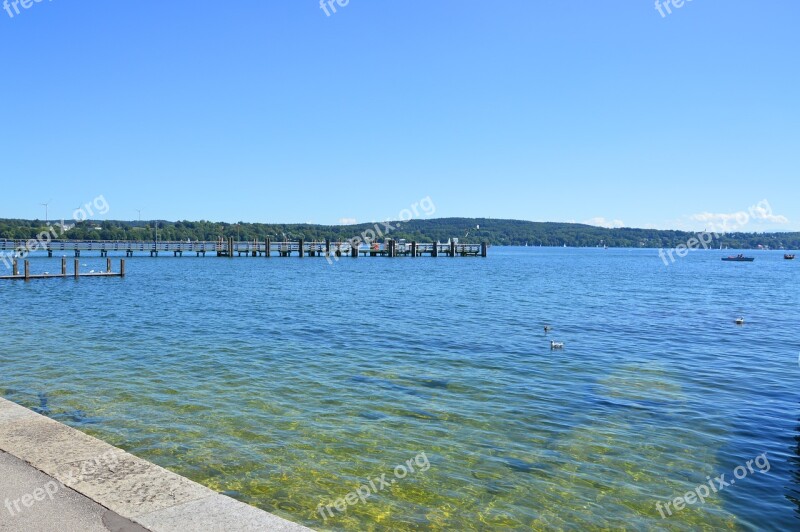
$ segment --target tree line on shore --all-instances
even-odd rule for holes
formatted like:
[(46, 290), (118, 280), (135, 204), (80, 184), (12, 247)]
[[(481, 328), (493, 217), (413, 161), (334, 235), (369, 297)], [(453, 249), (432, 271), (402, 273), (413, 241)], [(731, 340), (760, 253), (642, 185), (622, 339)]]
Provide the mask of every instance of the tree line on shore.
[[(154, 241), (157, 237), (159, 241), (214, 241), (231, 237), (242, 241), (270, 239), (276, 241), (303, 239), (307, 241), (342, 241), (366, 234), (375, 235), (379, 241), (389, 238), (413, 240), (420, 242), (447, 241), (453, 237), (464, 243), (479, 243), (485, 241), (498, 246), (638, 247), (659, 248), (673, 248), (687, 242), (697, 234), (684, 231), (628, 228), (605, 228), (581, 224), (478, 218), (441, 218), (437, 219), (414, 219), (410, 221), (329, 226), (310, 224), (231, 223), (203, 221), (93, 221), (71, 222), (60, 238), (67, 240), (119, 240)], [(738, 249), (754, 249), (760, 246), (771, 249), (800, 249), (800, 232), (756, 233), (735, 232), (715, 236), (711, 246)], [(48, 224), (41, 220), (0, 219), (0, 239), (23, 240), (35, 238), (38, 234), (48, 230)]]

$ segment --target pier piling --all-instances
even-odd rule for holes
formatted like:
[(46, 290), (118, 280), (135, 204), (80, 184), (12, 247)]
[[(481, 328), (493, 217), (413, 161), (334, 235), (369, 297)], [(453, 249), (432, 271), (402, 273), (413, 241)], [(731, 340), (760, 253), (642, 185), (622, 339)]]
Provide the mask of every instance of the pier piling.
[[(0, 276), (0, 280), (22, 280), (26, 282), (34, 280), (54, 279), (58, 278), (63, 279), (70, 276), (67, 272), (67, 261), (66, 257), (62, 256), (61, 261), (61, 273), (51, 273), (47, 272), (41, 273), (31, 273), (30, 260), (24, 260), (23, 271), (20, 276), (19, 269), (15, 263), (12, 276)], [(93, 270), (87, 273), (80, 273), (80, 259), (75, 258), (74, 261), (74, 271), (72, 275), (76, 280), (82, 277), (125, 277), (125, 259), (120, 259), (120, 272), (115, 274), (112, 270), (111, 259), (107, 258), (106, 267), (106, 272), (100, 270), (96, 272)]]

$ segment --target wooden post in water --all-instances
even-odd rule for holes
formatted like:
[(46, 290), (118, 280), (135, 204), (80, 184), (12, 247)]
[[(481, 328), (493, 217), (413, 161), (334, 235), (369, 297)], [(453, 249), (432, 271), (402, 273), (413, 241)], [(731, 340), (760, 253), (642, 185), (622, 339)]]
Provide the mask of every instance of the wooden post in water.
[(351, 257), (354, 258), (358, 258), (359, 254), (359, 249), (360, 243), (356, 240), (352, 240), (351, 243)]
[(120, 277), (125, 277), (125, 261), (124, 259), (120, 259)]
[(66, 257), (62, 257), (61, 264), (61, 272), (63, 276), (66, 276), (67, 274), (67, 266)]
[(267, 257), (267, 258), (271, 256), (271, 242), (269, 238), (268, 237), (265, 241), (266, 248), (265, 249), (265, 257)]
[(24, 260), (24, 273), (25, 281), (29, 281), (30, 275), (30, 265), (28, 260)]
[(450, 257), (455, 257), (456, 249), (456, 245), (455, 243), (451, 238), (450, 243)]
[(17, 259), (13, 259), (12, 264), (12, 273), (14, 276), (18, 276), (19, 274), (18, 262)]
[(438, 241), (435, 241), (433, 244), (431, 256), (434, 257), (438, 257), (439, 246)]
[(486, 258), (488, 254), (488, 242), (484, 241), (481, 245), (481, 257)]
[(329, 238), (326, 238), (325, 245), (326, 258), (330, 256), (331, 242)]
[(411, 251), (412, 257), (417, 257), (417, 245), (416, 241), (412, 241), (411, 244)]
[(111, 263), (111, 259), (109, 258), (107, 258), (107, 268), (106, 272), (109, 273), (111, 273), (112, 269)]
[(301, 238), (299, 241), (299, 257), (302, 258), (304, 257), (304, 239)]
[(395, 258), (396, 248), (395, 246), (396, 242), (393, 238), (388, 241), (389, 254), (387, 255), (391, 258)]
[(234, 257), (234, 243), (233, 237), (229, 237), (228, 242), (229, 253), (229, 257), (232, 258)]
[(79, 259), (75, 259), (74, 262), (74, 278), (77, 279), (79, 278), (79, 263), (80, 263)]

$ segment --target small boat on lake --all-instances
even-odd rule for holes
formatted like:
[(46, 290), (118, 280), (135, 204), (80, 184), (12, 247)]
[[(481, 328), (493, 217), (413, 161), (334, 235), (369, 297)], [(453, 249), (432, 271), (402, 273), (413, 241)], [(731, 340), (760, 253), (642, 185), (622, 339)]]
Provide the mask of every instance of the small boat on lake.
[(785, 254), (784, 257), (785, 260), (794, 260), (795, 258), (795, 254)]
[(744, 255), (740, 254), (736, 256), (723, 257), (721, 260), (723, 261), (744, 262), (752, 262), (756, 259), (753, 257), (745, 257)]

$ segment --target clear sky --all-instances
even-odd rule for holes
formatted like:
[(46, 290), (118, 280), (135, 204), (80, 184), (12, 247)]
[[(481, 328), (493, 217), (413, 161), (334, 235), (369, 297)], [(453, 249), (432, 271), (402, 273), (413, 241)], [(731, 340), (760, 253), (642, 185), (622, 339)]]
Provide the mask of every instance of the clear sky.
[(44, 218), (46, 201), (50, 218), (70, 217), (76, 207), (102, 195), (110, 207), (105, 219), (144, 219), (327, 223), (385, 220), (429, 195), (436, 207), (435, 217), (464, 216), (622, 224), (635, 227), (698, 228), (767, 199), (773, 215), (752, 217), (751, 230), (800, 230), (800, 103), (800, 3), (796, 0), (695, 0), (659, 13), (651, 0), (599, 1), (502, 0), (479, 2), (444, 0), (353, 0), (328, 16), (316, 0), (80, 0), (46, 0), (26, 8), (9, 0), (9, 11), (0, 11), (2, 103), (0, 107), (0, 217)]

